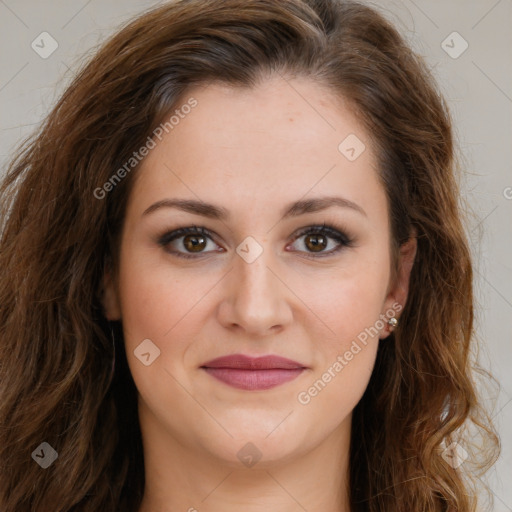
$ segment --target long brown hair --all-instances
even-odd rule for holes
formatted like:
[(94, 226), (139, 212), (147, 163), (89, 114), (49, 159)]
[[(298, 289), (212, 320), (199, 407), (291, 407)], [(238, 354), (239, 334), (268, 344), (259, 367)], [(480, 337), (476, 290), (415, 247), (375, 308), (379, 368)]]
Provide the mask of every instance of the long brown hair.
[[(377, 151), (380, 177), (388, 197), (394, 257), (402, 243), (415, 231), (419, 248), (411, 276), (409, 296), (396, 330), (379, 348), (374, 372), (363, 398), (354, 410), (350, 460), (350, 497), (353, 511), (412, 512), (475, 511), (475, 492), (464, 467), (484, 471), (495, 459), (499, 438), (478, 398), (474, 379), (472, 266), (461, 211), (449, 112), (424, 62), (411, 51), (397, 31), (378, 12), (356, 2), (340, 0), (184, 0), (159, 6), (129, 23), (97, 51), (72, 82), (36, 134), (22, 145), (7, 170), (0, 189), (0, 508), (3, 512), (138, 511), (144, 487), (144, 463), (138, 419), (136, 389), (127, 365), (121, 324), (105, 320), (101, 304), (101, 282), (105, 269), (117, 269), (119, 237), (127, 198), (137, 172), (136, 165), (111, 186), (105, 185), (148, 139), (157, 127), (182, 101), (190, 85), (218, 81), (249, 88), (271, 74), (308, 77), (326, 85), (347, 102), (363, 121)], [(460, 469), (448, 464), (442, 450), (455, 440), (471, 455)], [(56, 450), (58, 458), (44, 470), (31, 455), (44, 441)], [(489, 449), (472, 450), (467, 425), (474, 426)]]

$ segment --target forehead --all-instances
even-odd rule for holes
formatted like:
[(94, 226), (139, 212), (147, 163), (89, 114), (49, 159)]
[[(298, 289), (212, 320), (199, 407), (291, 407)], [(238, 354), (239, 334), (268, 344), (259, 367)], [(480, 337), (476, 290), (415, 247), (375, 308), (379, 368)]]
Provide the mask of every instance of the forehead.
[[(367, 203), (365, 196), (379, 195), (382, 203), (384, 192), (377, 177), (376, 162), (367, 133), (348, 107), (327, 88), (307, 79), (288, 79), (273, 77), (252, 88), (238, 88), (219, 83), (212, 83), (190, 89), (167, 117), (174, 115), (172, 126), (145, 158), (133, 193), (156, 201), (164, 195), (200, 198), (208, 202), (221, 202), (241, 211), (255, 207), (270, 206), (274, 201), (280, 205), (296, 200), (306, 195), (331, 195), (338, 192), (354, 202)], [(190, 104), (192, 98), (195, 103), (194, 108), (180, 109), (180, 105)]]

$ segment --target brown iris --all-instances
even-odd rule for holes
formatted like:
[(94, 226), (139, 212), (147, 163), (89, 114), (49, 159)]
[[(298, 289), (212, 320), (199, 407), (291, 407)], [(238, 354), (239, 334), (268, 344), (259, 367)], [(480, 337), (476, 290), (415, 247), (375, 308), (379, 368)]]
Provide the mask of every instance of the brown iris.
[(205, 248), (206, 244), (206, 237), (199, 235), (186, 235), (183, 239), (183, 243), (186, 249), (192, 252), (201, 252)]
[(308, 248), (314, 252), (319, 252), (327, 246), (327, 236), (320, 234), (311, 234), (306, 236), (305, 243)]

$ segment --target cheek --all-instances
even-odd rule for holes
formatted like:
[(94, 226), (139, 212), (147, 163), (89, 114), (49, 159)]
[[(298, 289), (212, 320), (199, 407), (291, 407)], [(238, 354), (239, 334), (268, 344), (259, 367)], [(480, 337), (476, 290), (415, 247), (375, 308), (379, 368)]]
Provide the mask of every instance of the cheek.
[[(375, 325), (379, 319), (386, 296), (389, 275), (389, 271), (384, 257), (377, 263), (366, 258), (359, 258), (360, 261), (354, 261), (339, 270), (311, 277), (310, 281), (314, 282), (314, 286), (308, 286), (306, 302), (324, 324), (329, 327), (329, 341), (327, 352), (341, 349), (365, 329)], [(382, 322), (378, 322), (379, 328), (382, 328)]]
[[(186, 374), (182, 365), (184, 357), (196, 333), (190, 330), (199, 323), (193, 322), (196, 305), (204, 293), (204, 287), (194, 286), (194, 281), (182, 279), (176, 276), (176, 271), (171, 275), (163, 267), (147, 263), (151, 260), (141, 252), (140, 256), (134, 251), (121, 261), (119, 292), (121, 299), (121, 312), (127, 359), (131, 374), (144, 403), (151, 404), (150, 408), (163, 417), (168, 414), (167, 408), (179, 411), (183, 401), (188, 404), (177, 381), (189, 387)], [(150, 353), (146, 366), (142, 354)]]
[[(190, 296), (182, 291), (185, 284), (169, 276), (165, 277), (160, 267), (156, 265), (142, 250), (132, 250), (126, 249), (121, 258), (119, 289), (121, 312), (127, 358), (135, 381), (140, 383), (155, 371), (167, 357), (172, 357), (183, 348), (177, 343), (166, 343), (179, 329), (181, 325), (179, 321), (186, 313)], [(151, 372), (146, 372), (146, 367), (140, 364), (136, 357), (138, 348), (144, 340), (150, 339), (153, 345), (148, 345), (158, 357), (154, 366), (151, 362)]]
[(171, 312), (175, 311), (174, 304), (177, 300), (173, 294), (167, 293), (165, 284), (160, 282), (160, 287), (155, 284), (152, 273), (138, 269), (128, 261), (125, 269), (121, 274), (120, 285), (121, 309), (127, 344), (137, 343), (146, 338), (159, 339), (165, 331), (171, 328), (173, 319)]
[(121, 257), (120, 280), (119, 291), (123, 321), (123, 325), (132, 342), (141, 339), (153, 337), (163, 341), (169, 331), (178, 329), (180, 321), (206, 293), (208, 283), (198, 279), (191, 279), (185, 274), (178, 271), (166, 262), (163, 256), (155, 257), (155, 252), (134, 244), (128, 239)]
[[(168, 371), (182, 382), (189, 382), (188, 371), (194, 362), (201, 359), (202, 354), (196, 354), (195, 340), (199, 339), (206, 320), (212, 313), (207, 298), (208, 293), (215, 285), (219, 278), (212, 272), (194, 272), (193, 276), (188, 272), (172, 268), (167, 261), (156, 258), (140, 248), (126, 249), (121, 265), (120, 274), (119, 292), (121, 299), (121, 311), (127, 357), (133, 377), (140, 391), (151, 388), (158, 382), (169, 381)], [(156, 346), (155, 352), (159, 354), (155, 364), (151, 363), (150, 372), (136, 357), (138, 349), (142, 342), (148, 339)]]
[(316, 349), (317, 355), (315, 371), (310, 380), (310, 386), (303, 388), (297, 398), (300, 404), (321, 410), (334, 406), (333, 414), (338, 420), (343, 418), (357, 403), (363, 395), (373, 371), (379, 340), (379, 333), (384, 325), (380, 317), (386, 293), (388, 274), (387, 267), (381, 262), (377, 265), (368, 260), (350, 266), (338, 273), (334, 273), (324, 279), (316, 279), (314, 292), (308, 294), (308, 306), (319, 315), (321, 322), (330, 328), (322, 331), (328, 335), (317, 338)]
[(324, 429), (331, 430), (344, 421), (361, 399), (368, 385), (374, 367), (379, 341), (378, 332), (382, 325), (379, 321), (384, 291), (380, 283), (374, 283), (372, 279), (359, 277), (340, 280), (335, 287), (331, 286), (332, 293), (328, 294), (329, 300), (324, 296), (312, 307), (322, 312), (322, 318), (332, 331), (327, 337), (321, 337), (316, 344), (316, 364), (311, 377), (298, 392), (296, 398), (299, 407), (309, 417), (324, 418)]

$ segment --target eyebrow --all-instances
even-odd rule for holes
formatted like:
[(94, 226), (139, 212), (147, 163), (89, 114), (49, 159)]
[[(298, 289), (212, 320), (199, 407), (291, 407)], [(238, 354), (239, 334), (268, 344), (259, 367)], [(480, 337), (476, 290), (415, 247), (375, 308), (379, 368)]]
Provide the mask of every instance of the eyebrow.
[[(218, 220), (227, 220), (230, 216), (229, 210), (223, 207), (201, 201), (186, 199), (163, 199), (151, 205), (143, 212), (143, 217), (162, 208), (175, 208), (190, 213)], [(367, 215), (363, 208), (357, 204), (345, 198), (333, 196), (327, 196), (293, 202), (284, 208), (282, 216), (283, 219), (294, 217), (304, 214), (317, 212), (334, 206), (351, 209), (367, 217)]]

